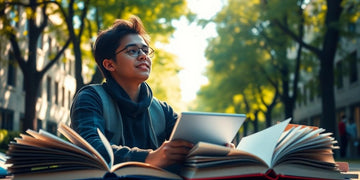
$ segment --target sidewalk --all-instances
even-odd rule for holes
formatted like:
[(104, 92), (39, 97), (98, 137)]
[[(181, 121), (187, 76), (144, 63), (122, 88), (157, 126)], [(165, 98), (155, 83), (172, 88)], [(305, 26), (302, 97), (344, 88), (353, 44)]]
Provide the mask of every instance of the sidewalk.
[(360, 162), (349, 162), (349, 170), (352, 171), (360, 171)]
[[(358, 180), (360, 179), (360, 162), (358, 161), (350, 161), (349, 164), (349, 173), (353, 174), (356, 173), (358, 174)], [(352, 179), (350, 180), (354, 180), (356, 179)]]

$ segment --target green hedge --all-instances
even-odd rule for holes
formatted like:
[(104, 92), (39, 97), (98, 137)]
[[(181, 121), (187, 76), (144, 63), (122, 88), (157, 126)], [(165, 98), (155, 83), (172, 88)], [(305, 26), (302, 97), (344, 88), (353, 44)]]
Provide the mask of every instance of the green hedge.
[(6, 153), (4, 152), (6, 152), (8, 148), (8, 143), (9, 145), (10, 141), (14, 141), (15, 136), (16, 137), (19, 137), (20, 133), (21, 132), (13, 131), (9, 131), (5, 129), (0, 129), (0, 152)]

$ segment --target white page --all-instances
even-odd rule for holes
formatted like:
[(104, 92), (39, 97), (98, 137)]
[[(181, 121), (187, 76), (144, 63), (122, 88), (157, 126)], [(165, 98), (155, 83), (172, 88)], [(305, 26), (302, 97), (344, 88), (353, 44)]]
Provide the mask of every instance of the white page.
[(305, 132), (309, 132), (306, 130), (310, 130), (310, 128), (303, 128), (300, 126), (297, 127), (293, 129), (293, 130), (286, 139), (284, 139), (282, 143), (277, 145), (273, 156), (273, 161), (277, 162), (276, 161), (282, 156), (278, 156), (285, 150), (283, 149), (289, 148), (290, 145), (296, 143), (296, 139), (297, 141), (301, 135), (302, 136)]
[(83, 138), (76, 132), (68, 126), (63, 123), (60, 123), (60, 125), (58, 129), (58, 131), (66, 137), (69, 141), (78, 146), (82, 147), (86, 149), (99, 159), (99, 161), (107, 171), (110, 171), (110, 166), (96, 149), (92, 146)]
[(259, 132), (250, 135), (242, 138), (239, 144), (238, 143), (237, 149), (253, 154), (264, 160), (265, 163), (270, 167), (271, 167), (273, 153), (276, 145), (281, 135), (284, 131), (286, 127), (289, 123), (291, 119), (290, 118), (278, 124), (272, 126)]
[[(100, 130), (98, 127), (97, 131), (101, 140), (102, 141), (104, 145), (106, 150), (107, 150), (110, 160), (109, 166), (111, 167), (109, 168), (112, 168), (114, 164), (114, 158), (113, 151), (109, 142), (105, 136)], [(111, 171), (113, 171), (112, 169)]]
[[(33, 130), (28, 129), (26, 132), (34, 138), (42, 141), (47, 144), (46, 145), (46, 146), (41, 145), (41, 147), (46, 147), (54, 144), (54, 146), (60, 146), (56, 148), (60, 148), (59, 147), (66, 149), (70, 149), (74, 151), (85, 155), (89, 157), (93, 157), (93, 155), (89, 152), (79, 147), (52, 134), (48, 132), (41, 129), (37, 132)], [(25, 139), (27, 135), (23, 134), (19, 135), (24, 138), (23, 139)], [(32, 144), (32, 143), (28, 145), (34, 146), (36, 145)], [(21, 140), (21, 139), (19, 140), (20, 142)], [(24, 144), (22, 143), (21, 143), (19, 144)]]
[(296, 149), (300, 148), (304, 146), (303, 144), (309, 141), (310, 138), (312, 142), (316, 136), (319, 136), (316, 134), (319, 134), (325, 131), (325, 130), (321, 128), (313, 130), (310, 129), (312, 128), (309, 128), (310, 130), (302, 137), (295, 142), (291, 144), (285, 149), (280, 153), (285, 154), (287, 154), (294, 151), (294, 147), (296, 147)]

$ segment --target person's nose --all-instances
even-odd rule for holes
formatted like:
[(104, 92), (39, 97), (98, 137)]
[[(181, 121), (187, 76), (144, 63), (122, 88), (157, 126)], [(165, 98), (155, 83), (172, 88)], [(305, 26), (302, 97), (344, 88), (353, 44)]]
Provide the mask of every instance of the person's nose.
[(142, 60), (146, 59), (147, 57), (147, 56), (143, 50), (141, 49), (139, 49), (138, 56), (139, 59)]

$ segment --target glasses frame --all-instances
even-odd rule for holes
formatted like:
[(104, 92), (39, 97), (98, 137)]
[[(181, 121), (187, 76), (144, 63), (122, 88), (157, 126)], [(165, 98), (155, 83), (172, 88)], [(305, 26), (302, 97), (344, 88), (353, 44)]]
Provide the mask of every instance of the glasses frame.
[[(116, 52), (115, 51), (115, 55), (120, 53), (126, 50), (130, 47), (137, 47), (138, 49), (138, 50), (135, 56), (134, 55), (130, 55), (128, 52), (124, 52), (128, 55), (132, 57), (138, 57), (140, 54), (140, 50), (148, 57), (152, 58), (153, 57), (155, 52), (154, 49), (148, 46), (145, 46), (141, 47), (141, 48), (134, 44), (131, 44), (124, 47), (124, 48)], [(149, 51), (147, 55), (142, 48), (145, 48), (143, 47), (147, 47)]]

